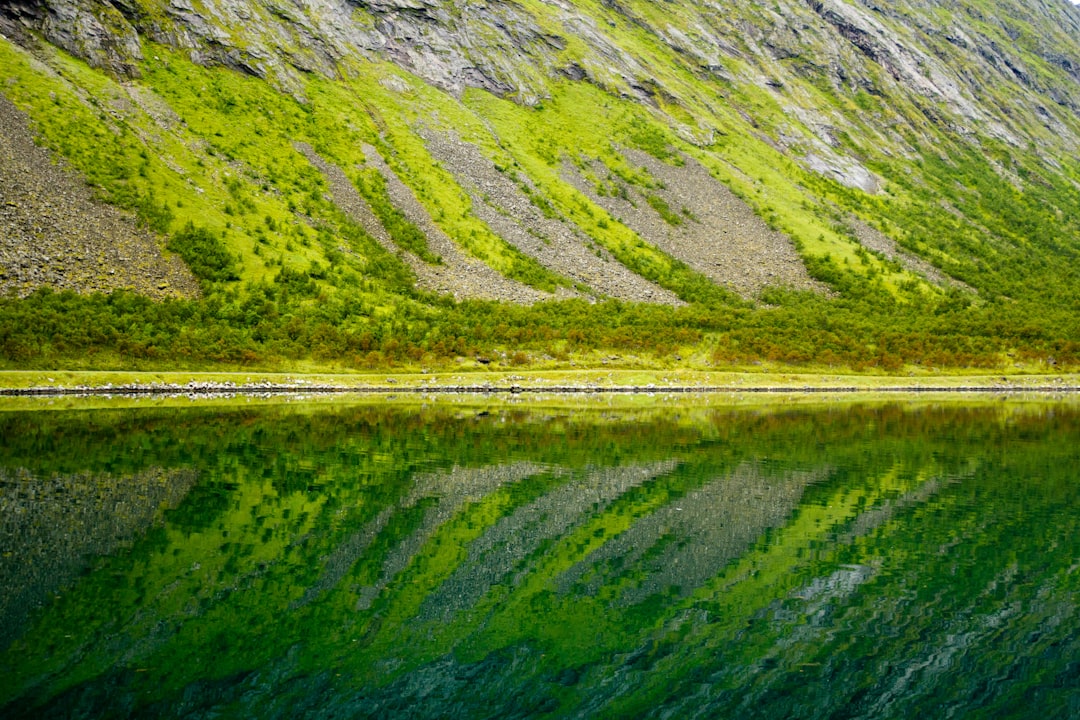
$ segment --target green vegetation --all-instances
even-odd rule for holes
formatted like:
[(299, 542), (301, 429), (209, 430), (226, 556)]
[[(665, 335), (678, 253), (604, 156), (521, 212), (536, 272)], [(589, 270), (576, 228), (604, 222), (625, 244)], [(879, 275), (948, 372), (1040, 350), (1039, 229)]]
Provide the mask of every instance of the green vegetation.
[[(489, 405), (481, 411), (439, 404), (330, 404), (0, 413), (0, 467), (59, 482), (94, 477), (133, 509), (145, 504), (142, 473), (183, 472), (195, 482), (177, 505), (157, 509), (147, 527), (115, 551), (80, 563), (61, 592), (50, 592), (0, 656), (0, 705), (11, 718), (128, 712), (170, 714), (179, 707), (257, 718), (311, 701), (368, 714), (422, 702), (424, 713), (445, 714), (471, 707), (566, 716), (587, 704), (618, 717), (709, 707), (709, 715), (730, 716), (749, 698), (764, 716), (788, 717), (793, 703), (835, 713), (885, 702), (930, 710), (946, 699), (961, 711), (1027, 709), (1030, 692), (1055, 712), (1067, 708), (1078, 639), (1070, 599), (1075, 594), (1080, 492), (1074, 482), (1079, 414), (1072, 401), (1027, 406), (999, 401), (970, 405), (844, 404), (818, 408), (766, 405), (743, 409), (720, 405), (663, 412), (605, 407), (555, 410)], [(928, 661), (961, 651), (970, 673), (927, 673)], [(1029, 664), (1008, 684), (989, 680)], [(77, 555), (82, 534), (74, 527), (68, 537)], [(916, 688), (901, 685), (913, 673), (921, 675)], [(274, 683), (251, 682), (272, 672)]]
[(191, 222), (171, 235), (166, 247), (181, 256), (196, 277), (207, 283), (230, 281), (239, 279), (237, 262), (224, 245), (219, 236), (205, 228), (197, 227)]
[(664, 199), (656, 195), (647, 195), (646, 199), (649, 204), (663, 219), (667, 223), (674, 226), (678, 226), (683, 223), (684, 218), (674, 211)]
[(525, 307), (483, 302), (402, 304), (394, 314), (382, 314), (376, 306), (341, 295), (329, 295), (317, 303), (321, 285), (316, 273), (283, 269), (273, 282), (253, 288), (242, 300), (154, 301), (128, 293), (86, 296), (42, 290), (23, 300), (0, 299), (0, 341), (6, 368), (41, 367), (162, 369), (243, 368), (267, 370), (313, 360), (316, 367), (344, 370), (457, 367), (462, 359), (485, 358), (503, 366), (569, 367), (573, 362), (596, 362), (612, 354), (611, 367), (653, 362), (733, 369), (766, 362), (811, 370), (899, 371), (913, 365), (928, 369), (998, 368), (1058, 372), (1080, 364), (1080, 341), (1060, 339), (1052, 328), (1040, 326), (1018, 308), (1014, 317), (1003, 316), (1003, 308), (991, 305), (940, 312), (899, 303), (883, 292), (849, 300), (826, 301), (809, 294), (769, 294), (779, 305), (766, 310), (658, 306), (567, 301)]
[[(457, 99), (392, 66), (352, 60), (345, 80), (303, 75), (290, 95), (259, 79), (221, 67), (201, 67), (179, 52), (147, 42), (138, 80), (124, 85), (49, 46), (34, 60), (5, 41), (0, 46), (2, 91), (30, 115), (43, 142), (81, 171), (101, 198), (131, 210), (185, 261), (202, 285), (202, 297), (154, 303), (121, 290), (107, 296), (40, 290), (25, 298), (0, 297), (0, 368), (275, 369), (299, 367), (340, 371), (458, 367), (481, 360), (498, 368), (569, 368), (586, 365), (747, 369), (766, 365), (818, 372), (922, 372), (941, 369), (1058, 372), (1080, 366), (1080, 162), (1068, 156), (1052, 160), (979, 133), (963, 143), (926, 119), (931, 109), (896, 91), (836, 88), (811, 67), (791, 60), (781, 83), (724, 82), (685, 65), (649, 27), (692, 11), (629, 1), (616, 9), (586, 1), (581, 10), (605, 19), (613, 37), (657, 73), (638, 88), (651, 102), (629, 100), (622, 79), (599, 74), (592, 83), (547, 79), (530, 71), (529, 82), (545, 83), (549, 97), (530, 107), (471, 88)], [(589, 238), (588, 245), (676, 295), (686, 305), (676, 308), (611, 301), (551, 300), (524, 308), (417, 291), (412, 271), (332, 202), (326, 180), (300, 149), (302, 142), (345, 172), (398, 247), (437, 267), (442, 263), (419, 228), (391, 201), (386, 178), (364, 154), (372, 149), (461, 250), (515, 281), (549, 293), (574, 291), (576, 285), (504, 241), (477, 217), (459, 180), (431, 156), (424, 139), (428, 132), (453, 133), (485, 153), (547, 217), (567, 221)], [(755, 298), (741, 298), (640, 237), (567, 181), (564, 168), (575, 164), (601, 194), (619, 195), (632, 186), (672, 229), (698, 220), (657, 194), (658, 182), (626, 160), (627, 147), (675, 165), (692, 156), (775, 228), (790, 236), (811, 275), (833, 289), (831, 296), (771, 288)], [(835, 131), (834, 145), (883, 179), (883, 191), (873, 196), (808, 171), (791, 159), (812, 146), (808, 129), (790, 124), (784, 103), (796, 101), (853, 119), (847, 131)], [(957, 282), (939, 286), (859, 244), (849, 226), (855, 218), (883, 229), (906, 252), (932, 263)], [(870, 114), (885, 115), (906, 151), (875, 142)], [(720, 75), (752, 74), (749, 61), (726, 57)], [(555, 29), (545, 4), (528, 1), (521, 6)], [(590, 52), (576, 40), (561, 50), (569, 63)], [(1037, 77), (1052, 78), (1054, 69), (1036, 65)]]
[(413, 253), (426, 262), (432, 264), (441, 264), (442, 260), (429, 249), (427, 240), (422, 231), (408, 220), (401, 211), (394, 206), (387, 192), (385, 179), (377, 171), (369, 169), (357, 174), (355, 185), (367, 201), (394, 242), (402, 248)]

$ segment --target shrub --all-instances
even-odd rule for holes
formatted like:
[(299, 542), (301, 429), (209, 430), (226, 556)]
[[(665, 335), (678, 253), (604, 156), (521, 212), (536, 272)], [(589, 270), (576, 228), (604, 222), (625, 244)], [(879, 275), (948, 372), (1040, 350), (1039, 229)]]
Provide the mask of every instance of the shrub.
[(186, 226), (175, 233), (167, 244), (168, 249), (180, 255), (196, 277), (205, 282), (219, 282), (239, 279), (237, 260), (228, 250), (219, 235), (207, 229), (188, 222)]

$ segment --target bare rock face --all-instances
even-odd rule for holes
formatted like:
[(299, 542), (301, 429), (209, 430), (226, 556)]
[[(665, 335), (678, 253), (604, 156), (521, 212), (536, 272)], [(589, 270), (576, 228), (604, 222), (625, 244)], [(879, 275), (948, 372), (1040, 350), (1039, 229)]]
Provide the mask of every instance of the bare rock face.
[(876, 194), (880, 186), (880, 181), (875, 175), (860, 164), (848, 158), (818, 154), (813, 152), (807, 154), (803, 159), (803, 165), (809, 169), (836, 180), (846, 186), (859, 189), (869, 194)]
[[(798, 76), (828, 83), (841, 92), (864, 90), (873, 95), (915, 97), (935, 121), (963, 134), (977, 130), (1014, 144), (1024, 144), (1026, 123), (1036, 120), (1056, 135), (1078, 141), (1063, 114), (1080, 109), (1080, 10), (1059, 0), (995, 0), (987, 6), (952, 2), (945, 11), (938, 4), (911, 0), (885, 4), (869, 0), (781, 0), (774, 4), (734, 3), (723, 12), (692, 2), (668, 3), (648, 13), (640, 3), (608, 0), (596, 7), (555, 0), (529, 5), (514, 2), (409, 0), (159, 0), (153, 3), (130, 0), (13, 0), (0, 6), (0, 33), (25, 41), (38, 36), (124, 78), (137, 72), (142, 38), (189, 50), (196, 62), (225, 65), (271, 81), (299, 95), (302, 73), (347, 74), (357, 58), (390, 61), (431, 84), (454, 94), (477, 87), (530, 106), (547, 98), (551, 81), (565, 78), (594, 83), (607, 91), (656, 106), (687, 100), (685, 87), (667, 86), (648, 44), (664, 49), (681, 70), (708, 81), (749, 82), (770, 89), (785, 106), (794, 101), (783, 92), (785, 82)], [(986, 90), (1005, 81), (1024, 90), (1015, 103), (1026, 112), (988, 102)], [(828, 125), (827, 110), (803, 102), (799, 110)], [(865, 187), (865, 179), (842, 173), (849, 186)], [(626, 41), (626, 29), (649, 39), (642, 44)], [(827, 173), (836, 175), (837, 163), (829, 158)]]
[(168, 0), (150, 17), (126, 0), (91, 2), (87, 0), (19, 0), (0, 10), (0, 32), (26, 40), (32, 33), (120, 77), (132, 77), (142, 56), (140, 36), (189, 51), (198, 63), (224, 65), (293, 89), (298, 72), (315, 72), (333, 77), (355, 57), (387, 59), (433, 84), (454, 94), (475, 86), (531, 105), (546, 95), (545, 82), (566, 45), (565, 38), (542, 31), (532, 16), (515, 3), (439, 3), (423, 0), (311, 0), (293, 5), (255, 0), (207, 0), (196, 5), (189, 0)]
[(138, 74), (136, 64), (142, 58), (140, 36), (119, 8), (130, 11), (132, 7), (125, 3), (93, 2), (86, 0), (72, 0), (68, 2), (35, 2), (31, 0), (17, 0), (0, 8), (0, 29), (16, 37), (24, 36), (30, 29), (40, 32), (44, 39), (76, 56), (83, 58), (93, 66), (105, 69), (118, 77), (133, 77)]
[(979, 116), (976, 106), (953, 79), (947, 69), (935, 58), (902, 42), (897, 35), (876, 18), (871, 10), (864, 9), (858, 5), (836, 0), (810, 3), (820, 17), (835, 28), (836, 32), (874, 63), (881, 66), (898, 82), (921, 95), (945, 101), (963, 117), (973, 118)]

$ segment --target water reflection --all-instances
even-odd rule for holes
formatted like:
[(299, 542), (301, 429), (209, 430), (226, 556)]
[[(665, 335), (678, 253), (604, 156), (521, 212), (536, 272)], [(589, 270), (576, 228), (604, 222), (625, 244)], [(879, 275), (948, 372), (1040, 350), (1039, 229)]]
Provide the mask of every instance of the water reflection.
[(0, 646), (6, 647), (31, 611), (43, 605), (51, 594), (68, 585), (86, 569), (91, 558), (111, 553), (128, 542), (154, 520), (163, 507), (175, 508), (196, 480), (192, 470), (164, 470), (156, 468), (126, 476), (84, 473), (56, 474), (45, 477), (33, 477), (24, 466), (14, 469), (0, 468), (0, 579)]
[(329, 405), (300, 407), (6, 413), (0, 416), (0, 499), (3, 509), (0, 615), (0, 713), (7, 717), (133, 716), (448, 717), (901, 717), (912, 713), (1063, 716), (1080, 713), (1080, 623), (1075, 612), (1080, 572), (1080, 410), (1071, 403), (776, 407), (590, 411)]

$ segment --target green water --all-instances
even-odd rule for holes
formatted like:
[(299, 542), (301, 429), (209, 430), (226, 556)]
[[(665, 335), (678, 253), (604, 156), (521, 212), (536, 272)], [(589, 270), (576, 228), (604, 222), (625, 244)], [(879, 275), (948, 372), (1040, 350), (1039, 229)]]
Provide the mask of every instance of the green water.
[(328, 403), (2, 412), (0, 425), (0, 717), (362, 718), (659, 717), (743, 718), (1080, 717), (1080, 402), (1004, 400), (866, 403), (839, 400), (809, 405), (583, 403), (572, 407)]

